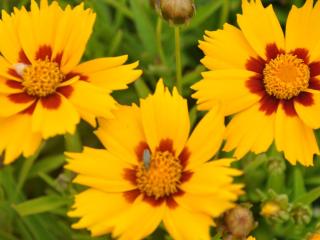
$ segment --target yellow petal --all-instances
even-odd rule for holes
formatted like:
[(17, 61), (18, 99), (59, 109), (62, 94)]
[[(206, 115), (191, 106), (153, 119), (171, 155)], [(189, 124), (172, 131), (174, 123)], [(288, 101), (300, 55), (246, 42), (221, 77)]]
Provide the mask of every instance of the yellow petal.
[(79, 107), (82, 111), (86, 111), (87, 113), (92, 114), (97, 117), (101, 117), (108, 118), (112, 117), (111, 110), (115, 108), (116, 101), (110, 96), (109, 92), (105, 90), (95, 86), (93, 84), (83, 81), (78, 81), (71, 85), (73, 89), (69, 99), (74, 105), (77, 109)]
[[(122, 212), (127, 210), (130, 206), (122, 194), (116, 193), (108, 193), (100, 191), (93, 189), (89, 189), (75, 196), (75, 203), (72, 208), (73, 208), (68, 214), (68, 216), (73, 217), (81, 217), (80, 221), (72, 225), (72, 227), (77, 229), (82, 228), (86, 228), (91, 229), (101, 225), (101, 223), (117, 215)], [(106, 226), (102, 229), (107, 233), (111, 232), (111, 228)]]
[(225, 115), (230, 115), (240, 111), (252, 105), (258, 101), (261, 97), (256, 94), (251, 93), (249, 89), (246, 85), (246, 83), (251, 77), (255, 76), (255, 73), (245, 70), (227, 69), (229, 70), (219, 70), (202, 73), (204, 79), (192, 86), (193, 89), (198, 91), (191, 96), (197, 99), (198, 108), (201, 110), (206, 110), (210, 109), (214, 107), (220, 102)]
[(162, 140), (168, 139), (172, 141), (174, 149), (176, 154), (179, 155), (187, 140), (189, 132), (190, 125), (188, 111), (187, 101), (180, 96), (175, 88), (172, 95), (166, 87), (165, 88), (161, 79), (157, 85), (156, 90), (154, 95), (150, 96), (145, 99), (141, 100), (141, 110), (143, 126), (148, 143), (153, 152)]
[(305, 166), (313, 166), (313, 154), (319, 154), (319, 150), (315, 136), (313, 130), (301, 121), (298, 116), (288, 116), (284, 111), (282, 106), (279, 106), (276, 115), (275, 136), (275, 140), (276, 146), (279, 151), (283, 151), (285, 157), (290, 163), (295, 165), (298, 162)]
[(116, 180), (108, 180), (101, 178), (100, 178), (93, 176), (79, 175), (75, 178), (74, 178), (73, 182), (99, 190), (106, 192), (114, 193), (119, 192), (119, 193), (132, 190), (136, 188), (136, 186), (134, 186), (128, 181), (124, 179)]
[(199, 48), (204, 52), (205, 56), (201, 61), (207, 68), (211, 70), (220, 69), (234, 69), (236, 68), (241, 69), (245, 69), (245, 66), (250, 57), (256, 57), (256, 53), (254, 51), (248, 43), (243, 34), (239, 29), (231, 25), (226, 23), (224, 26), (223, 30), (211, 31), (206, 31), (206, 35), (204, 41), (200, 41)]
[[(209, 229), (212, 222), (211, 218), (207, 215), (196, 212), (191, 212), (186, 209), (179, 206), (173, 209), (168, 209), (165, 213), (164, 220), (164, 224), (167, 230), (170, 234), (175, 240), (195, 240), (193, 239), (209, 240), (210, 238)], [(189, 225), (191, 227), (185, 227)]]
[(253, 1), (243, 0), (242, 3), (242, 7), (243, 13), (237, 16), (238, 23), (244, 35), (251, 46), (256, 52), (260, 56), (266, 59), (266, 46), (269, 44), (276, 44), (278, 48), (284, 48), (284, 35), (279, 22), (276, 16), (271, 4), (266, 8), (264, 8), (260, 0)]
[(233, 200), (236, 200), (237, 196), (232, 190), (228, 190), (228, 188), (232, 189), (233, 176), (238, 176), (242, 174), (241, 170), (230, 168), (231, 161), (227, 159), (222, 159), (220, 160), (214, 160), (204, 164), (198, 167), (194, 170), (192, 175), (190, 179), (182, 184), (181, 187), (182, 190), (188, 193), (201, 194), (205, 195), (212, 194), (217, 194), (217, 195), (225, 193), (231, 195), (233, 198)]
[(132, 167), (130, 165), (113, 155), (106, 150), (102, 149), (97, 149), (85, 147), (82, 153), (66, 153), (67, 158), (69, 163), (64, 167), (75, 172), (82, 175), (90, 176), (104, 179), (109, 180), (123, 180), (124, 169)]
[(159, 225), (163, 217), (165, 208), (165, 204), (155, 207), (151, 206), (150, 204), (142, 201), (141, 202), (137, 201), (139, 202), (134, 203), (128, 213), (124, 213), (117, 219), (115, 219), (115, 227), (112, 235), (114, 237), (119, 235), (119, 240), (138, 240), (143, 239), (153, 233)]
[(85, 148), (82, 153), (68, 153), (66, 154), (70, 162), (64, 167), (75, 172), (79, 174), (74, 180), (75, 183), (78, 183), (83, 185), (92, 187), (107, 192), (120, 192), (132, 190), (132, 189), (137, 188), (129, 181), (124, 178), (125, 169), (132, 169), (131, 165), (127, 164), (105, 150), (99, 149)]
[(202, 195), (193, 194), (189, 193), (185, 193), (182, 197), (179, 197), (175, 199), (178, 203), (180, 205), (192, 211), (202, 212), (213, 217), (218, 217), (223, 213), (235, 206), (235, 202), (234, 204), (230, 199), (231, 198), (226, 198), (223, 196), (218, 195), (220, 194)]
[(80, 119), (79, 115), (75, 108), (71, 104), (65, 97), (59, 94), (55, 94), (45, 99), (41, 99), (37, 104), (35, 110), (33, 114), (32, 125), (32, 130), (41, 133), (45, 139), (52, 137), (56, 135), (68, 133), (73, 134)]
[(41, 136), (39, 133), (35, 133), (31, 131), (31, 115), (25, 114), (20, 114), (7, 118), (0, 118), (0, 129), (1, 133), (0, 144), (0, 152), (5, 151), (4, 160), (4, 164), (8, 164), (14, 161), (18, 156), (22, 154), (26, 157), (28, 157), (35, 153), (39, 147), (41, 142)]
[(0, 106), (4, 106), (0, 109), (0, 117), (8, 117), (18, 113), (21, 112), (29, 107), (34, 103), (36, 99), (24, 93), (18, 93), (14, 94), (6, 95), (0, 94)]
[(3, 10), (1, 14), (2, 15), (2, 19), (0, 22), (0, 35), (2, 36), (0, 39), (0, 51), (3, 56), (12, 64), (15, 64), (19, 58), (19, 53), (22, 48), (20, 44), (20, 43), (17, 30), (18, 25), (20, 22), (20, 17), (16, 15), (12, 17), (7, 13)]
[(267, 151), (273, 140), (274, 136), (274, 130), (275, 114), (267, 115), (263, 112), (259, 110), (261, 104), (257, 103), (257, 104), (242, 112), (233, 117), (233, 118), (227, 127), (225, 136), (226, 140), (226, 144), (224, 148), (225, 151), (230, 151), (236, 148), (235, 155), (238, 158), (242, 158), (247, 152), (251, 151), (257, 154), (263, 152)]
[(191, 135), (186, 145), (187, 148), (190, 153), (190, 156), (188, 160), (187, 168), (191, 169), (207, 161), (213, 157), (219, 149), (221, 145), (223, 138), (225, 129), (224, 122), (224, 117), (221, 112), (221, 109), (218, 107), (212, 110), (208, 113), (206, 115), (198, 124)]
[(149, 204), (138, 199), (138, 200), (134, 202), (128, 210), (119, 213), (116, 217), (107, 219), (99, 224), (91, 228), (92, 236), (98, 236), (104, 234), (106, 228), (111, 227), (113, 228), (112, 235), (115, 238), (132, 240), (136, 240), (143, 239), (154, 231), (160, 223), (163, 216), (164, 205), (153, 207)]
[(319, 116), (320, 108), (320, 92), (316, 93), (309, 93), (307, 94), (312, 94), (313, 104), (310, 106), (305, 106), (297, 101), (294, 102), (294, 106), (300, 118), (305, 124), (311, 128), (315, 129), (320, 128), (320, 114)]
[(288, 17), (286, 27), (286, 50), (291, 51), (297, 48), (304, 48), (309, 50), (311, 61), (319, 59), (320, 55), (320, 44), (318, 40), (320, 34), (320, 30), (318, 26), (320, 19), (320, 4), (318, 1), (313, 9), (313, 0), (307, 0), (302, 8), (298, 8), (293, 5)]
[(78, 73), (82, 74), (88, 78), (88, 81), (95, 85), (111, 91), (114, 90), (126, 89), (128, 84), (134, 81), (139, 78), (143, 71), (134, 69), (138, 66), (138, 62), (131, 64), (123, 65), (127, 59), (127, 56), (119, 56), (121, 57), (116, 57), (102, 58), (89, 61), (81, 64), (74, 68), (72, 71)]
[(131, 106), (120, 106), (117, 110), (113, 112), (114, 116), (114, 119), (99, 119), (99, 129), (95, 132), (98, 137), (105, 147), (113, 154), (124, 161), (133, 164), (137, 164), (137, 149), (142, 142), (147, 142), (144, 135), (141, 117), (141, 112), (139, 108), (135, 105)]
[(85, 49), (88, 40), (92, 32), (93, 25), (95, 21), (96, 16), (90, 9), (84, 10), (83, 8), (83, 4), (80, 4), (72, 10), (69, 16), (68, 22), (73, 27), (69, 28), (63, 28), (65, 32), (61, 32), (56, 35), (56, 41), (59, 41), (58, 38), (59, 37), (66, 40), (65, 41), (60, 51), (63, 51), (63, 55), (61, 64), (61, 68), (64, 73), (68, 73), (79, 63)]

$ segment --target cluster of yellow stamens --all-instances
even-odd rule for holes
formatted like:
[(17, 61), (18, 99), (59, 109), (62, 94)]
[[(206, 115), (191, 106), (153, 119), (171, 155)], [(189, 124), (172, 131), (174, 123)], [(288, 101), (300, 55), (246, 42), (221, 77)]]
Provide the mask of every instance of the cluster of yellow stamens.
[(24, 91), (33, 96), (42, 97), (48, 96), (56, 91), (56, 89), (63, 80), (64, 76), (56, 62), (52, 62), (47, 59), (45, 60), (38, 60), (30, 66), (25, 67), (22, 73), (22, 84), (24, 88)]
[(276, 58), (271, 60), (265, 67), (263, 72), (264, 76), (264, 82), (265, 88), (268, 94), (274, 96), (279, 99), (291, 99), (291, 98), (299, 95), (301, 91), (307, 90), (309, 84), (310, 74), (309, 67), (305, 64), (303, 60), (292, 54), (279, 54)]
[(148, 163), (142, 161), (139, 166), (136, 173), (137, 185), (140, 191), (150, 197), (154, 197), (156, 199), (163, 197), (168, 196), (178, 191), (178, 187), (182, 173), (182, 167), (180, 162), (171, 152), (167, 151), (162, 152), (157, 150), (150, 158)]

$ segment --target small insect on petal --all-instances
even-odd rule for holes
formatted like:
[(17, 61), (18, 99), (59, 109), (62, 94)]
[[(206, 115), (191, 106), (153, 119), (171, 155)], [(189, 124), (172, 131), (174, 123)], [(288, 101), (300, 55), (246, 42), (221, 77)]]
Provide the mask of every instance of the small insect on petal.
[(21, 76), (23, 76), (23, 75), (25, 68), (29, 66), (29, 65), (22, 63), (18, 63), (14, 65), (14, 68), (17, 73)]
[(151, 154), (149, 149), (145, 149), (143, 152), (143, 162), (146, 169), (147, 170), (149, 170), (151, 161)]

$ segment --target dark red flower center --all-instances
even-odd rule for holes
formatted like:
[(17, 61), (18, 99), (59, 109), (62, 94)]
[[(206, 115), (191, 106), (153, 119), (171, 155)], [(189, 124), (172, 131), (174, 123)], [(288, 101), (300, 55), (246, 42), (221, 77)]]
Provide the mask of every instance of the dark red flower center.
[(270, 115), (277, 111), (279, 105), (282, 107), (288, 116), (296, 116), (297, 114), (294, 105), (295, 101), (305, 106), (310, 106), (314, 104), (313, 94), (305, 90), (312, 89), (320, 90), (320, 83), (317, 77), (320, 73), (320, 62), (309, 62), (309, 52), (305, 49), (297, 48), (297, 49), (288, 53), (280, 49), (274, 44), (269, 44), (266, 48), (266, 53), (267, 59), (265, 60), (259, 57), (257, 58), (250, 58), (246, 65), (247, 69), (256, 73), (256, 74), (247, 81), (246, 86), (251, 90), (249, 91), (260, 96), (260, 111), (264, 111), (266, 115)]

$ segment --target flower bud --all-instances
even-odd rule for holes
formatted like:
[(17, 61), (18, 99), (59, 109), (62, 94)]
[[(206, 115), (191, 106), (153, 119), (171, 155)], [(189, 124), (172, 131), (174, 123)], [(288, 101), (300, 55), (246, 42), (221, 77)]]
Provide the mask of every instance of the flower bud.
[(158, 9), (159, 8), (160, 0), (149, 0), (150, 4), (153, 8)]
[(289, 197), (285, 194), (281, 194), (279, 195), (272, 190), (269, 190), (262, 203), (261, 210), (260, 214), (264, 217), (265, 217), (267, 221), (272, 222), (276, 222), (278, 223), (287, 221), (290, 217), (289, 213), (290, 209), (288, 198)]
[(271, 173), (282, 173), (286, 170), (286, 166), (285, 161), (283, 158), (277, 157), (270, 157), (268, 163), (268, 171)]
[(291, 212), (290, 212), (292, 217), (296, 224), (302, 225), (310, 223), (312, 215), (312, 213), (310, 207), (306, 205), (298, 204), (292, 208)]
[(191, 19), (194, 14), (195, 10), (195, 4), (194, 6), (193, 0), (160, 0), (160, 7), (161, 13), (164, 19), (172, 23), (177, 25), (186, 23), (187, 22)]
[(249, 235), (250, 232), (254, 229), (255, 225), (255, 224), (252, 212), (247, 208), (242, 206), (237, 206), (226, 213), (225, 218), (225, 222), (228, 232), (230, 232), (234, 237), (239, 238), (243, 238)]

